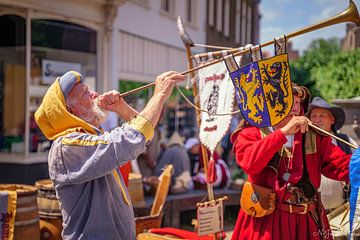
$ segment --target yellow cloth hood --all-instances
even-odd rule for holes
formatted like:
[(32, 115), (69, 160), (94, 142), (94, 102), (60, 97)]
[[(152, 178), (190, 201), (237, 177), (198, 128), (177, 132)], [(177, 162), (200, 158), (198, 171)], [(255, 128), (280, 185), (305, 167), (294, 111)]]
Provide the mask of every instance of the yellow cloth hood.
[[(82, 131), (94, 134), (96, 134), (99, 132), (94, 127), (86, 122), (67, 111), (63, 89), (61, 83), (62, 79), (66, 74), (64, 76), (57, 79), (50, 87), (45, 95), (41, 104), (35, 113), (35, 119), (37, 124), (46, 137), (51, 140), (55, 140), (59, 137), (75, 131)], [(74, 84), (79, 81), (81, 75), (76, 72), (72, 71), (67, 73), (69, 73), (75, 76), (75, 83), (71, 83), (71, 87), (67, 89), (71, 89)], [(67, 87), (70, 85), (67, 81)]]

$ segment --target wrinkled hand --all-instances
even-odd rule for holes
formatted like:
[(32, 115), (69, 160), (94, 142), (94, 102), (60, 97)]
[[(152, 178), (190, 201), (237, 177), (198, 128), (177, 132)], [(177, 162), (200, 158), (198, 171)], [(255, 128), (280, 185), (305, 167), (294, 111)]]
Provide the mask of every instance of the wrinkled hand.
[(113, 90), (104, 93), (98, 96), (98, 106), (105, 110), (109, 111), (116, 112), (127, 104), (120, 95), (119, 91)]
[(155, 81), (155, 85), (154, 96), (158, 96), (165, 100), (171, 95), (174, 85), (185, 80), (185, 76), (182, 75), (177, 72), (173, 71), (169, 71), (162, 74), (157, 77)]
[(309, 130), (307, 129), (309, 128), (308, 124), (310, 121), (309, 119), (303, 116), (293, 116), (289, 122), (283, 127), (281, 129), (285, 136), (294, 134), (300, 130), (302, 134), (303, 133), (304, 133)]

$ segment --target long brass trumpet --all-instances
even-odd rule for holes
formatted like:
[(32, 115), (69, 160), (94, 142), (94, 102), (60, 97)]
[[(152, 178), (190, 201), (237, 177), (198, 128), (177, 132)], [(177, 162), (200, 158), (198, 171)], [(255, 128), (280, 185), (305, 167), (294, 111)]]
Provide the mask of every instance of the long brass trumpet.
[[(358, 27), (360, 24), (360, 20), (357, 8), (354, 2), (350, 0), (348, 8), (342, 12), (319, 23), (304, 28), (292, 33), (285, 35), (289, 39), (298, 36), (302, 34), (317, 30), (323, 28), (340, 23), (351, 22), (355, 23)], [(181, 73), (183, 76), (197, 70), (201, 69), (220, 62), (224, 60), (223, 55), (223, 51), (216, 51), (211, 53), (215, 57), (221, 57), (218, 59), (213, 61), (197, 67), (188, 70)], [(140, 87), (120, 94), (121, 97), (124, 97), (145, 89), (146, 89), (155, 85), (155, 83), (151, 83)], [(243, 55), (251, 51), (250, 49), (246, 49), (239, 51), (238, 47), (233, 49), (229, 50), (228, 49), (227, 54), (232, 54), (235, 56)], [(259, 45), (262, 47), (270, 45), (276, 41), (272, 40)], [(201, 57), (207, 57), (209, 53), (205, 53), (198, 55)]]
[[(289, 39), (303, 34), (323, 28), (340, 23), (351, 22), (355, 23), (358, 27), (360, 24), (360, 20), (357, 8), (354, 2), (350, 0), (348, 8), (342, 12), (319, 23), (304, 28), (292, 33), (286, 35), (286, 38)], [(243, 55), (251, 50), (247, 49), (240, 51), (237, 47), (237, 49), (228, 50), (226, 54), (233, 54), (234, 56)], [(216, 51), (211, 54), (215, 57), (223, 57), (223, 51)], [(271, 40), (260, 45), (260, 47), (270, 46), (268, 45), (274, 44), (275, 40)], [(197, 55), (201, 58), (208, 56), (208, 53), (207, 53)], [(204, 64), (203, 67), (207, 67)], [(223, 58), (220, 59), (223, 60)]]

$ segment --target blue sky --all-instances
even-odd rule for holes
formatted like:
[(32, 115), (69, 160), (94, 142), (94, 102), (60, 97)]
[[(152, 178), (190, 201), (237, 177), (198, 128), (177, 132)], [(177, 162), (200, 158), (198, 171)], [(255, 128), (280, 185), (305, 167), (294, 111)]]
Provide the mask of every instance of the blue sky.
[[(262, 43), (284, 34), (291, 33), (297, 30), (315, 23), (317, 23), (346, 9), (349, 4), (349, 0), (262, 0), (260, 4), (260, 9), (262, 16), (260, 26), (260, 42)], [(300, 50), (300, 52), (307, 49), (308, 45), (313, 39), (322, 38), (327, 39), (333, 37), (337, 37), (341, 38), (345, 36), (345, 29), (346, 23), (333, 25), (323, 29), (301, 35), (292, 39), (294, 49)], [(360, 11), (360, 0), (354, 0), (355, 3)]]

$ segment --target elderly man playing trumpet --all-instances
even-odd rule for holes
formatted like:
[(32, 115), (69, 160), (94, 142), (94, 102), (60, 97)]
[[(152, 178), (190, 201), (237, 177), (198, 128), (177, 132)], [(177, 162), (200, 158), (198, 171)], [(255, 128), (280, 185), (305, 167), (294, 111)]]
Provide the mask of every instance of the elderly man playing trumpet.
[[(118, 168), (130, 159), (134, 159), (145, 150), (145, 145), (152, 137), (163, 106), (173, 89), (175, 83), (185, 80), (183, 76), (175, 72), (166, 72), (156, 77), (154, 94), (140, 114), (130, 107), (119, 95), (118, 91), (110, 91), (100, 95), (95, 92), (90, 91), (88, 86), (84, 83), (82, 75), (74, 71), (70, 71), (59, 78), (51, 85), (35, 115), (37, 124), (48, 139), (54, 140), (48, 156), (49, 173), (60, 201), (63, 220), (63, 229), (62, 236), (64, 240), (77, 239), (121, 239), (128, 240), (136, 238), (134, 216), (129, 196)], [(105, 120), (105, 111), (112, 111), (128, 122), (105, 134), (100, 128), (100, 124)]]

